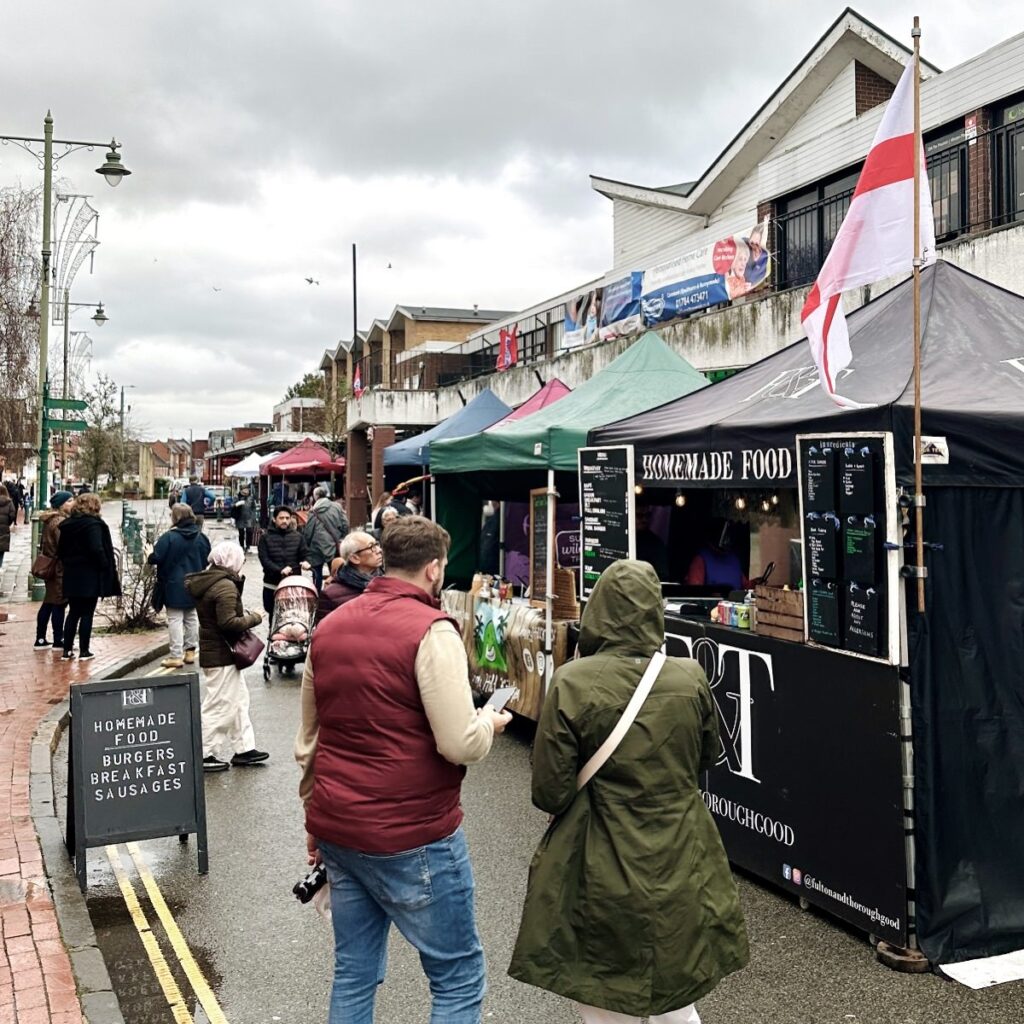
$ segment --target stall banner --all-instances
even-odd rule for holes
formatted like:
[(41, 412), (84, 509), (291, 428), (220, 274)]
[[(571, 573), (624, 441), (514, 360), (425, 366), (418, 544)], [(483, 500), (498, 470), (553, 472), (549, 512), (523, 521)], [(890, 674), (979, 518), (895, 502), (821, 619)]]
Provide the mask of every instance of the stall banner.
[(598, 340), (604, 289), (598, 287), (577, 295), (565, 303), (564, 312), (563, 333), (561, 341), (561, 350), (569, 350)]
[(766, 281), (770, 270), (770, 259), (763, 240), (767, 238), (768, 219), (754, 226), (746, 236), (730, 236), (696, 250), (674, 257), (643, 272), (641, 303), (643, 320), (646, 326), (654, 326), (711, 306), (729, 302), (750, 292)]
[(642, 326), (641, 297), (643, 273), (639, 271), (633, 271), (627, 276), (604, 287), (600, 315), (599, 339), (603, 341), (630, 335), (640, 330)]
[(907, 894), (899, 707), (899, 668), (808, 646), (680, 618), (666, 616), (667, 654), (696, 659), (707, 676), (718, 718), (720, 749), (717, 765), (701, 777), (702, 796), (719, 829), (730, 860), (771, 883), (886, 941), (907, 945)]
[(474, 624), (473, 631), (476, 661), (482, 671), (508, 673), (508, 660), (505, 646), (510, 606), (477, 597), (474, 606)]

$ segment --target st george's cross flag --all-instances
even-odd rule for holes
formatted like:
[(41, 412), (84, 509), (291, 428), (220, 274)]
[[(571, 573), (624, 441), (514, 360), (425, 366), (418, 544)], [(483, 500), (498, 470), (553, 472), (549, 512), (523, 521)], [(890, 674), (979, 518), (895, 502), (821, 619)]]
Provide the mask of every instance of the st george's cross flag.
[(361, 372), (361, 367), (357, 364), (355, 369), (352, 386), (353, 393), (356, 398), (360, 398), (365, 389), (362, 387)]
[(499, 333), (499, 350), (496, 362), (496, 369), (501, 373), (518, 363), (518, 322), (510, 330), (502, 328)]
[[(822, 389), (840, 406), (858, 408), (859, 404), (836, 393), (837, 376), (853, 362), (842, 302), (842, 292), (912, 270), (914, 251), (914, 62), (905, 69), (883, 115), (844, 220), (800, 315), (817, 368)], [(920, 178), (920, 251), (923, 267), (935, 261), (935, 233), (930, 192), (922, 151)]]

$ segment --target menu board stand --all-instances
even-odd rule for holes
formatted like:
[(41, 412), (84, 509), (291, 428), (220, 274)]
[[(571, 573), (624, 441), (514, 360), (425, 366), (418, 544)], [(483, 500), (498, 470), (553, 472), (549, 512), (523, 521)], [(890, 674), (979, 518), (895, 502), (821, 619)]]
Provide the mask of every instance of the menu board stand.
[(66, 847), (75, 860), (76, 877), (83, 893), (86, 888), (86, 850), (95, 846), (177, 835), (182, 843), (194, 832), (197, 836), (199, 874), (208, 872), (208, 855), (198, 674), (191, 673), (166, 676), (130, 678), (79, 684), (71, 688), (67, 801)]
[(578, 453), (581, 530), (581, 600), (586, 601), (602, 573), (615, 561), (626, 558), (635, 558), (635, 497), (634, 450), (632, 445), (599, 448), (580, 448)]
[(536, 606), (544, 607), (547, 600), (547, 569), (549, 562), (555, 565), (556, 551), (555, 547), (556, 535), (549, 532), (549, 517), (548, 502), (556, 503), (555, 495), (549, 495), (548, 488), (538, 488), (530, 490), (529, 517), (530, 557), (529, 589), (531, 602)]

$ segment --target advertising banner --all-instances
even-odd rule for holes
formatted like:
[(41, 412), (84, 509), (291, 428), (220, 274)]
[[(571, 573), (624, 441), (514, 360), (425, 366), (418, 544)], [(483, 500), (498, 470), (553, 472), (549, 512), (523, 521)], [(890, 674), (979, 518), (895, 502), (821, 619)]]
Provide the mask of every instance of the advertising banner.
[(720, 754), (718, 765), (702, 776), (702, 796), (717, 825), (731, 861), (866, 932), (903, 947), (907, 940), (907, 886), (903, 807), (898, 668), (756, 634), (666, 616), (667, 654), (697, 659), (707, 675), (719, 720)]
[(565, 303), (563, 331), (561, 346), (564, 351), (598, 340), (603, 296), (603, 288), (595, 288), (586, 292), (580, 293)]
[(770, 268), (770, 259), (765, 244), (768, 223), (766, 218), (761, 224), (755, 225), (747, 235), (730, 236), (691, 252), (675, 257), (645, 271), (643, 275), (641, 303), (644, 324), (653, 326), (711, 306), (729, 302), (752, 291), (766, 281)]
[(604, 287), (601, 304), (599, 334), (600, 340), (608, 340), (634, 333), (642, 327), (641, 300), (643, 273), (635, 270), (627, 276)]

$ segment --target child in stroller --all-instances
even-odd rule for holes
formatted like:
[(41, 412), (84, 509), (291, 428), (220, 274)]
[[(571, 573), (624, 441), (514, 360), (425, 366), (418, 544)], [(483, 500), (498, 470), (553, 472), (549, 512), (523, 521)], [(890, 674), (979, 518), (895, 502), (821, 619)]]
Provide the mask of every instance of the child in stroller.
[(264, 659), (263, 670), (264, 678), (269, 679), (272, 665), (276, 664), (280, 674), (292, 674), (296, 664), (305, 661), (314, 623), (318, 596), (315, 586), (311, 580), (301, 575), (293, 575), (285, 578), (279, 583), (275, 591), (272, 609), (269, 636)]

